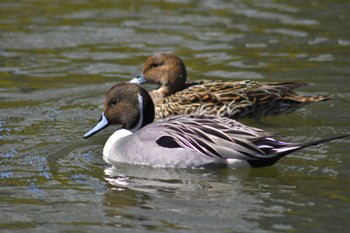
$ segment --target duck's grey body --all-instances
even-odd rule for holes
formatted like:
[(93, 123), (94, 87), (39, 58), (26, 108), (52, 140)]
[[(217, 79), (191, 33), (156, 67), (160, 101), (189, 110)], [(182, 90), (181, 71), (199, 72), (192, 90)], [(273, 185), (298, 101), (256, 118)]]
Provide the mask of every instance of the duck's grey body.
[[(237, 150), (233, 150), (235, 142), (228, 140), (230, 136), (223, 131), (221, 132), (214, 129), (210, 132), (207, 130), (220, 120), (223, 128), (229, 129), (227, 123), (236, 124), (237, 128), (242, 129), (243, 124), (223, 118), (215, 118), (216, 122), (212, 121), (214, 117), (188, 115), (190, 116), (176, 116), (167, 118), (146, 126), (132, 134), (129, 130), (117, 130), (108, 140), (104, 149), (104, 159), (112, 164), (117, 163), (128, 163), (152, 166), (155, 167), (215, 167), (226, 166), (233, 163), (237, 166), (249, 166), (246, 160), (246, 156)], [(258, 131), (253, 131), (250, 127), (248, 131), (251, 137), (256, 136)], [(203, 146), (198, 144), (199, 139), (203, 145), (204, 142), (207, 148), (203, 150)], [(206, 132), (206, 139), (201, 138), (200, 134)], [(221, 151), (221, 155), (212, 153), (211, 151)], [(128, 135), (122, 138), (121, 135)], [(196, 127), (196, 132), (192, 131)]]
[(103, 152), (105, 160), (111, 164), (124, 163), (143, 165), (155, 167), (171, 167), (182, 168), (205, 167), (259, 167), (272, 165), (286, 155), (296, 150), (323, 142), (323, 141), (300, 144), (285, 143), (271, 138), (272, 134), (256, 128), (246, 126), (236, 121), (225, 118), (201, 115), (188, 115), (184, 116), (172, 116), (148, 125), (133, 133), (127, 130), (123, 129), (116, 131), (107, 141)]
[(198, 152), (179, 147), (175, 148), (163, 147), (158, 144), (157, 140), (163, 136), (167, 136), (166, 132), (163, 131), (162, 127), (155, 127), (154, 124), (143, 128), (133, 134), (127, 136), (115, 141), (115, 139), (120, 132), (116, 132), (109, 138), (103, 151), (104, 159), (107, 163), (114, 164), (122, 163), (142, 165), (154, 167), (170, 167), (183, 168), (220, 166), (224, 167), (227, 166), (227, 161), (222, 159), (208, 157)]

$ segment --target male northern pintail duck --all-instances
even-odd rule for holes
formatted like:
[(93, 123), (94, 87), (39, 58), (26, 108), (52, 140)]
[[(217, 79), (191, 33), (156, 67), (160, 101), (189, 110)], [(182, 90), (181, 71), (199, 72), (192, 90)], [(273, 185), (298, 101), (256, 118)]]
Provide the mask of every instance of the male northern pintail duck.
[(204, 115), (181, 115), (165, 118), (152, 123), (155, 115), (153, 102), (147, 91), (137, 84), (122, 82), (112, 87), (107, 94), (104, 104), (104, 111), (98, 124), (83, 136), (87, 138), (110, 125), (118, 125), (118, 130), (108, 138), (103, 150), (104, 160), (112, 165), (122, 163), (145, 165), (155, 167), (174, 167), (178, 168), (207, 167), (218, 167), (222, 166), (239, 167), (249, 166), (254, 167), (270, 166), (288, 154), (303, 148), (344, 137), (340, 136), (316, 141), (297, 144), (283, 142), (273, 139), (271, 134), (260, 129), (247, 126), (229, 118)]
[(163, 118), (172, 115), (195, 114), (208, 114), (218, 116), (225, 116), (233, 119), (244, 118), (253, 118), (257, 119), (264, 117), (290, 113), (303, 106), (313, 102), (329, 100), (330, 96), (303, 96), (297, 94), (291, 90), (308, 85), (304, 83), (289, 82), (277, 83), (267, 82), (263, 83), (247, 80), (238, 82), (228, 81), (200, 80), (191, 82), (187, 82), (187, 75), (185, 66), (182, 60), (173, 54), (167, 53), (157, 53), (147, 59), (143, 66), (141, 75), (129, 82), (141, 84), (146, 82), (159, 85), (159, 88), (150, 92), (151, 97), (155, 103), (155, 110), (156, 118)]

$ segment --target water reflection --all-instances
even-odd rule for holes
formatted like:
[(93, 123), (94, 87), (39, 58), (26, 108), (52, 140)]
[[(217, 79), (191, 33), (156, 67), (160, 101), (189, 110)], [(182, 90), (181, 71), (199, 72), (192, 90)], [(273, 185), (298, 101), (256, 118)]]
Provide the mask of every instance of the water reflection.
[[(222, 222), (222, 229), (238, 230), (244, 230), (253, 231), (257, 230), (259, 225), (256, 221), (262, 217), (272, 215), (275, 217), (282, 216), (285, 210), (281, 206), (276, 212), (276, 207), (272, 207), (268, 209), (261, 205), (265, 202), (252, 190), (247, 192), (246, 182), (248, 182), (251, 170), (247, 169), (238, 169), (234, 171), (225, 169), (217, 170), (158, 169), (125, 165), (115, 167), (110, 167), (105, 169), (106, 179), (110, 183), (112, 192), (105, 196), (105, 202), (118, 208), (108, 214), (118, 215), (122, 218), (128, 218), (119, 215), (128, 212), (133, 213), (133, 228), (136, 228), (147, 225), (152, 225), (155, 229), (180, 228), (190, 230), (193, 225), (201, 226), (195, 230), (205, 231), (214, 230), (217, 222)], [(125, 203), (121, 204), (118, 200), (121, 194), (123, 196), (128, 195)], [(126, 208), (126, 203), (130, 204), (129, 208), (125, 209), (120, 214), (119, 208)], [(272, 169), (272, 173), (264, 173), (266, 177), (273, 175), (276, 170)], [(238, 222), (237, 226), (232, 226), (232, 222)], [(268, 214), (260, 213), (263, 208)]]
[[(177, 189), (193, 191), (209, 188), (215, 191), (219, 191), (219, 182), (227, 183), (227, 175), (229, 171), (227, 169), (217, 170), (206, 170), (199, 169), (195, 170), (179, 169), (160, 169), (144, 167), (137, 167), (137, 171), (134, 166), (121, 164), (119, 167), (110, 167), (105, 170), (106, 178), (111, 185), (118, 187), (127, 187), (134, 190), (153, 193), (156, 189), (166, 190), (170, 189), (177, 190)], [(249, 175), (249, 169), (237, 171), (236, 175)], [(200, 182), (205, 182), (205, 186)], [(146, 188), (149, 187), (149, 192)]]

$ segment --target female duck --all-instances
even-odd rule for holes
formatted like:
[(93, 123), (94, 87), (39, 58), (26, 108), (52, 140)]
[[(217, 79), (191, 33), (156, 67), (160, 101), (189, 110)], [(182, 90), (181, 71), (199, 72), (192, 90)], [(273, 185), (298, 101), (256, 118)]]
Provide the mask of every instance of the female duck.
[(172, 115), (197, 114), (208, 114), (218, 116), (224, 116), (232, 119), (245, 118), (253, 118), (257, 119), (264, 117), (290, 113), (307, 104), (314, 102), (327, 100), (331, 97), (319, 96), (314, 97), (298, 95), (291, 90), (307, 85), (308, 84), (291, 82), (279, 83), (262, 83), (248, 80), (239, 82), (225, 81), (202, 80), (191, 82), (187, 82), (187, 77), (185, 65), (180, 58), (172, 54), (166, 53), (157, 53), (146, 60), (142, 69), (142, 75), (130, 81), (135, 83), (142, 84), (146, 82), (159, 85), (159, 88), (150, 92), (150, 94), (155, 104), (155, 110), (156, 118), (163, 118)]
[(104, 110), (100, 122), (83, 137), (86, 139), (109, 125), (118, 125), (118, 129), (106, 142), (103, 151), (105, 161), (111, 164), (124, 163), (144, 165), (156, 167), (175, 167), (179, 168), (198, 167), (218, 167), (223, 166), (240, 167), (245, 166), (258, 167), (274, 165), (279, 159), (290, 153), (300, 149), (336, 139), (344, 136), (330, 138), (311, 142), (296, 144), (281, 142), (271, 138), (271, 134), (259, 129), (246, 126), (236, 121), (227, 118), (203, 115), (194, 115), (174, 116), (159, 120), (153, 124), (154, 114), (154, 105), (148, 92), (138, 85), (126, 82), (122, 82), (115, 85), (107, 94), (104, 105)]

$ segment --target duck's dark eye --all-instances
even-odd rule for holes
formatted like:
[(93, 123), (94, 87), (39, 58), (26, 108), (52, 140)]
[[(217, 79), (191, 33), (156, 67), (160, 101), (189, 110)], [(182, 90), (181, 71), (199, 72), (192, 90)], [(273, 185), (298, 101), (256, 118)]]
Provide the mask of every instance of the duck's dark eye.
[(118, 102), (119, 101), (115, 99), (111, 101), (111, 105), (116, 105)]
[(159, 61), (152, 63), (152, 68), (155, 68), (164, 64), (162, 63), (165, 61)]

